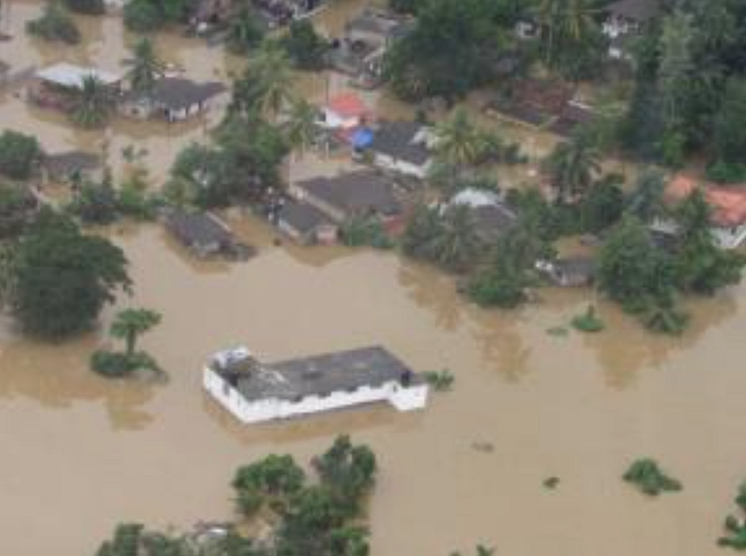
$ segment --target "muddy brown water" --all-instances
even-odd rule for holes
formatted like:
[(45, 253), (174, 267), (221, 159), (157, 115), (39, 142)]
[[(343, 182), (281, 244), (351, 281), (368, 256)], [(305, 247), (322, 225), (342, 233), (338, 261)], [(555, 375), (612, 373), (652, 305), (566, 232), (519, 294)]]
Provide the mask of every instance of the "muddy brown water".
[[(0, 554), (87, 556), (118, 521), (138, 519), (154, 526), (186, 527), (198, 520), (231, 516), (229, 478), (237, 466), (271, 452), (289, 452), (302, 461), (326, 447), (337, 433), (347, 432), (372, 446), (380, 458), (381, 475), (370, 509), (374, 556), (434, 556), (472, 547), (477, 542), (497, 545), (501, 554), (579, 556), (713, 556), (722, 552), (713, 544), (737, 487), (746, 474), (746, 448), (740, 416), (746, 384), (743, 360), (746, 290), (742, 287), (690, 305), (695, 325), (680, 339), (653, 337), (602, 300), (599, 309), (608, 329), (599, 335), (554, 337), (545, 330), (563, 324), (586, 307), (588, 293), (546, 290), (538, 303), (516, 312), (481, 311), (459, 298), (449, 277), (390, 253), (273, 245), (273, 233), (245, 216), (233, 214), (232, 225), (261, 249), (258, 257), (244, 264), (199, 263), (188, 256), (156, 225), (115, 227), (110, 234), (126, 251), (137, 288), (135, 297), (118, 304), (151, 307), (163, 313), (165, 322), (142, 341), (170, 374), (168, 385), (104, 381), (86, 370), (89, 353), (104, 341), (101, 331), (60, 345), (41, 344), (16, 335), (7, 319), (0, 318)], [(384, 344), (416, 369), (449, 369), (457, 376), (453, 392), (435, 395), (426, 411), (406, 415), (381, 406), (262, 426), (241, 427), (203, 395), (199, 384), (200, 364), (211, 351), (243, 342), (268, 361), (369, 344)], [(67, 57), (113, 69), (124, 54), (122, 29), (115, 17), (85, 22), (86, 47), (53, 50), (30, 42), (18, 31), (13, 42), (0, 43), (0, 57), (19, 67)], [(0, 104), (1, 126), (36, 132), (48, 147), (95, 146), (105, 135), (73, 131), (60, 116), (27, 108), (23, 101), (7, 95)], [(147, 147), (154, 174), (161, 177), (181, 144), (203, 135), (203, 129), (117, 121), (108, 137), (117, 148), (136, 142)], [(630, 459), (653, 456), (686, 484), (684, 492), (648, 501), (618, 479)], [(158, 39), (169, 60), (186, 65), (188, 75), (206, 78), (240, 63), (201, 43), (166, 34)], [(297, 175), (337, 169), (339, 160), (302, 158), (291, 170)], [(37, 3), (13, 1), (11, 27), (17, 30), (40, 9)], [(326, 76), (306, 77), (308, 96), (322, 99), (327, 89)], [(540, 483), (551, 475), (562, 479), (557, 491), (546, 491)], [(332, 28), (345, 19), (332, 10), (321, 17)], [(375, 100), (392, 113), (404, 108), (385, 98)], [(103, 314), (102, 329), (109, 322), (113, 308)], [(345, 11), (361, 5), (342, 0)]]

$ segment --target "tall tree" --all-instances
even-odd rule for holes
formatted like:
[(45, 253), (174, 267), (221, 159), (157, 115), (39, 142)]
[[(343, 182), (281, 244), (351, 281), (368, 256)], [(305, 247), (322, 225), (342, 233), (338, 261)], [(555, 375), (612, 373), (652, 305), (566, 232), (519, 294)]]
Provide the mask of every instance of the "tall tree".
[(87, 75), (83, 79), (81, 88), (77, 91), (71, 118), (78, 125), (85, 128), (93, 128), (103, 125), (108, 119), (112, 106), (112, 99), (109, 90), (100, 79), (93, 75)]
[(165, 65), (159, 57), (151, 40), (147, 37), (140, 37), (130, 49), (131, 57), (123, 62), (129, 68), (127, 75), (131, 88), (138, 91), (148, 91), (152, 89), (156, 81), (163, 76), (165, 69)]
[(124, 340), (125, 344), (125, 352), (126, 356), (131, 357), (135, 352), (137, 340), (140, 336), (161, 322), (161, 315), (154, 311), (146, 309), (127, 309), (117, 313), (110, 329), (111, 335), (116, 338)]
[(289, 101), (292, 88), (293, 78), (290, 61), (283, 49), (273, 43), (264, 43), (260, 49), (249, 59), (249, 63), (244, 76), (234, 84), (234, 90), (232, 108), (235, 111), (258, 114), (268, 116), (277, 116), (285, 107)]
[(547, 159), (544, 164), (550, 178), (552, 186), (557, 190), (557, 197), (558, 201), (578, 200), (590, 189), (594, 181), (601, 171), (600, 152), (581, 137), (574, 137), (571, 141), (559, 143)]
[(304, 99), (293, 99), (290, 103), (290, 107), (285, 121), (283, 126), (287, 142), (292, 147), (297, 149), (302, 153), (312, 144), (318, 133), (318, 112), (315, 106)]
[(475, 165), (480, 158), (485, 147), (483, 136), (475, 126), (463, 107), (458, 107), (453, 112), (450, 117), (437, 124), (435, 131), (436, 139), (436, 152), (442, 162), (457, 168)]

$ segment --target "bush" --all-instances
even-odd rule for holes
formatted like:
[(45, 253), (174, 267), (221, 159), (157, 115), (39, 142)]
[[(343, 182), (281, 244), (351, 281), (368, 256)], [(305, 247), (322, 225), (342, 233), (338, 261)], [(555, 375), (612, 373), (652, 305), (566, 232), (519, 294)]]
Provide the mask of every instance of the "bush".
[(746, 164), (736, 163), (730, 163), (719, 161), (708, 166), (706, 170), (706, 177), (713, 182), (726, 184), (741, 183), (746, 181)]
[(128, 30), (139, 33), (145, 33), (155, 31), (161, 28), (166, 23), (165, 18), (156, 5), (148, 0), (131, 0), (125, 4), (123, 12), (124, 24)]
[(297, 21), (292, 23), (287, 34), (281, 39), (281, 43), (287, 52), (289, 57), (298, 68), (306, 70), (321, 70), (325, 65), (325, 56), (329, 46), (327, 42), (316, 32), (312, 23), (308, 20)]
[(98, 184), (88, 182), (83, 184), (73, 199), (69, 207), (70, 211), (84, 223), (91, 224), (106, 225), (116, 220), (118, 213), (118, 208), (117, 195), (109, 180), (104, 180), (102, 183)]
[(596, 315), (595, 306), (593, 305), (589, 305), (586, 311), (581, 315), (574, 316), (571, 322), (572, 326), (577, 330), (588, 333), (594, 333), (602, 331), (605, 327), (603, 321)]
[(59, 4), (53, 2), (48, 4), (40, 17), (26, 22), (26, 32), (31, 35), (35, 36), (47, 41), (57, 41), (69, 44), (76, 44), (80, 42), (81, 35), (79, 30), (72, 19)]
[(679, 481), (665, 474), (659, 467), (656, 461), (649, 459), (639, 459), (634, 462), (623, 476), (625, 481), (635, 485), (644, 493), (650, 496), (656, 496), (663, 492), (670, 492), (682, 490), (682, 486)]
[(379, 220), (375, 218), (353, 218), (344, 223), (339, 233), (344, 244), (350, 246), (369, 246), (381, 249), (388, 249), (393, 247), (393, 243), (387, 234), (383, 226)]
[(452, 388), (455, 378), (453, 374), (446, 369), (441, 371), (428, 371), (423, 373), (423, 376), (426, 382), (436, 391), (446, 391)]
[(119, 190), (117, 198), (117, 206), (120, 214), (143, 221), (152, 220), (155, 218), (160, 200), (156, 197), (149, 195), (144, 191), (136, 186), (131, 184), (125, 184)]
[(13, 179), (24, 180), (30, 178), (37, 168), (42, 156), (42, 152), (38, 142), (35, 137), (12, 131), (4, 131), (0, 137), (0, 173), (5, 175)]
[(92, 355), (90, 361), (90, 366), (93, 371), (103, 376), (110, 378), (121, 378), (126, 377), (137, 371), (144, 370), (150, 370), (156, 372), (162, 372), (151, 356), (144, 352), (136, 352), (132, 354), (128, 354), (125, 352), (113, 352), (105, 350), (97, 350)]

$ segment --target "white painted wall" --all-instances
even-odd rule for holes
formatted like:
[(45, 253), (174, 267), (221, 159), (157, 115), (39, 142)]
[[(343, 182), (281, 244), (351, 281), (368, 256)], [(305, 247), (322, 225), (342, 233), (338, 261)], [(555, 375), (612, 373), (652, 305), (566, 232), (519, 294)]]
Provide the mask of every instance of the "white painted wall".
[(316, 413), (358, 405), (384, 401), (389, 401), (398, 411), (408, 411), (425, 408), (427, 401), (428, 387), (425, 383), (404, 387), (397, 381), (388, 382), (379, 387), (374, 388), (363, 386), (352, 392), (340, 391), (324, 397), (310, 396), (295, 403), (286, 400), (272, 399), (249, 402), (235, 389), (217, 373), (205, 366), (203, 373), (203, 386), (223, 407), (244, 423), (253, 423)]
[(373, 160), (375, 165), (383, 169), (397, 172), (406, 175), (415, 177), (419, 179), (425, 179), (427, 176), (432, 163), (428, 160), (425, 164), (419, 166), (406, 161), (400, 160), (385, 154), (375, 153)]

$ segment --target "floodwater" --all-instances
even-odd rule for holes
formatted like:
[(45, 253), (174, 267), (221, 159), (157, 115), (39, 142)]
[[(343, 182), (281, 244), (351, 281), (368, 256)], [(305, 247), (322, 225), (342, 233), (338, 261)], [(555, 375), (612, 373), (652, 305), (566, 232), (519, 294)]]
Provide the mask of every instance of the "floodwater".
[[(0, 554), (87, 556), (118, 521), (138, 519), (154, 526), (188, 526), (200, 519), (219, 519), (231, 516), (229, 480), (236, 467), (271, 452), (289, 452), (302, 461), (324, 449), (339, 432), (371, 445), (380, 458), (381, 476), (370, 509), (374, 556), (438, 556), (482, 542), (514, 556), (714, 556), (722, 552), (714, 544), (739, 482), (745, 478), (746, 447), (740, 415), (746, 385), (741, 340), (746, 332), (746, 287), (690, 304), (695, 323), (681, 339), (653, 337), (607, 302), (598, 302), (608, 330), (591, 337), (572, 332), (561, 338), (546, 333), (586, 308), (587, 292), (546, 290), (540, 302), (515, 312), (482, 311), (457, 296), (452, 278), (389, 253), (360, 250), (276, 246), (268, 228), (237, 212), (229, 216), (234, 227), (260, 250), (256, 258), (241, 264), (200, 263), (187, 256), (157, 225), (117, 226), (109, 233), (126, 250), (137, 291), (132, 299), (121, 299), (117, 306), (145, 306), (162, 312), (165, 321), (142, 342), (170, 374), (166, 385), (105, 381), (86, 370), (89, 353), (105, 340), (101, 331), (55, 346), (20, 338), (0, 316)], [(200, 364), (210, 352), (239, 343), (246, 343), (259, 357), (271, 360), (372, 344), (384, 344), (417, 370), (449, 368), (457, 377), (453, 392), (434, 395), (426, 411), (405, 415), (383, 406), (261, 426), (241, 427), (201, 393)], [(46, 145), (62, 148), (99, 139), (72, 131), (61, 119), (29, 110), (19, 99), (7, 98), (0, 106), (2, 126), (38, 131)], [(619, 480), (630, 459), (653, 456), (686, 484), (683, 492), (648, 501)], [(182, 143), (200, 135), (198, 130), (167, 138), (152, 135), (156, 124), (115, 124), (111, 139), (119, 146), (134, 141), (147, 146), (160, 171)], [(203, 61), (188, 72), (226, 71), (232, 62), (198, 42), (168, 36), (166, 52), (178, 62)], [(114, 19), (108, 18), (85, 30), (100, 39), (85, 55), (114, 64), (124, 53), (109, 50), (109, 37), (122, 36)], [(0, 43), (0, 56), (17, 64), (35, 64), (58, 53), (10, 43)], [(39, 5), (12, 3), (14, 29)], [(562, 479), (558, 489), (548, 492), (540, 483), (551, 475)], [(323, 96), (325, 87), (322, 75), (308, 90)], [(103, 314), (103, 330), (114, 308)]]

